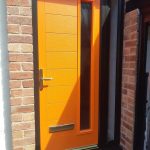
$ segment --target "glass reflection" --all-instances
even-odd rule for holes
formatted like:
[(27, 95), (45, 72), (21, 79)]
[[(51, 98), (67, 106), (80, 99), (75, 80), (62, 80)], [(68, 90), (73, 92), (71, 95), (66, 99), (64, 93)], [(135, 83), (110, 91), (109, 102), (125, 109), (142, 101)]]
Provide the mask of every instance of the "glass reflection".
[(89, 129), (90, 127), (90, 83), (91, 61), (91, 31), (92, 25), (91, 27), (92, 19), (92, 4), (90, 3), (84, 3), (84, 1), (81, 5), (81, 94), (80, 115), (80, 129), (82, 130)]

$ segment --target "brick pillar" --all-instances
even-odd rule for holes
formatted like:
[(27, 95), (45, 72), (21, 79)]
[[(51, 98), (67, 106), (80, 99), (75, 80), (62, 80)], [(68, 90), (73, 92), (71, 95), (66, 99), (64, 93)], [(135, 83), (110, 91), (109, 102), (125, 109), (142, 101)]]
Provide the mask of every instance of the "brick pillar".
[(123, 58), (123, 70), (122, 77), (123, 75), (122, 86), (122, 102), (121, 121), (121, 144), (123, 148), (123, 150), (133, 150), (134, 127), (135, 111), (135, 99), (136, 85), (136, 81), (137, 67), (136, 69), (137, 63), (137, 54), (138, 44), (138, 40), (139, 12), (138, 10), (133, 10), (135, 11), (130, 12), (125, 15), (124, 37), (124, 41)]
[(35, 150), (35, 134), (34, 111), (34, 101), (33, 78), (33, 56), (32, 33), (32, 5), (31, 7), (32, 0), (7, 0), (7, 4), (8, 34), (8, 40), (9, 58), (10, 82), (11, 108), (11, 112), (13, 139), (13, 150)]

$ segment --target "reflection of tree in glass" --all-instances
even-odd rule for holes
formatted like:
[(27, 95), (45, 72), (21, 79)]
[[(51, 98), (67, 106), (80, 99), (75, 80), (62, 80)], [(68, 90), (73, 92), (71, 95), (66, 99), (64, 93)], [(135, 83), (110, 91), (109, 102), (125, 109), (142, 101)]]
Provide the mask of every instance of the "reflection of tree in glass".
[(81, 109), (81, 115), (80, 119), (81, 125), (81, 130), (84, 129), (89, 129), (90, 127), (90, 81), (91, 63), (91, 44), (92, 36), (91, 38), (92, 28), (92, 4), (90, 3), (82, 3), (81, 6)]

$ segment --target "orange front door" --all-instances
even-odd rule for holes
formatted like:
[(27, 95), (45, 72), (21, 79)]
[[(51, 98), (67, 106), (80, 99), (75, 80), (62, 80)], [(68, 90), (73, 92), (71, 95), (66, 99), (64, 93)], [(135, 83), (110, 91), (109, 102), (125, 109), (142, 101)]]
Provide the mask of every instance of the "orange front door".
[(41, 150), (62, 150), (79, 148), (89, 146), (94, 146), (98, 144), (98, 114), (99, 110), (98, 106), (99, 96), (99, 43), (100, 21), (100, 0), (38, 0), (37, 10), (38, 8), (38, 33), (39, 65), (39, 80), (40, 88), (39, 86), (40, 96), (40, 138)]

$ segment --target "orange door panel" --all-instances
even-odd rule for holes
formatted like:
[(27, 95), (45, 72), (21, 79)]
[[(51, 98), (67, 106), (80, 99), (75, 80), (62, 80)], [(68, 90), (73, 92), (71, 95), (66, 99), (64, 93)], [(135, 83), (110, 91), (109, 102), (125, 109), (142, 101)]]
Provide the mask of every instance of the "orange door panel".
[(49, 89), (52, 85), (53, 87), (55, 86), (62, 86), (66, 85), (68, 88), (68, 86), (72, 86), (76, 83), (77, 79), (77, 69), (52, 69), (44, 71), (46, 72), (46, 76), (52, 76), (53, 78), (54, 79), (50, 81), (52, 82), (47, 82), (47, 85), (50, 87), (46, 89)]
[(45, 18), (46, 20), (45, 24), (46, 26), (46, 32), (53, 33), (59, 33), (60, 35), (60, 33), (64, 34), (62, 33), (69, 34), (77, 34), (77, 29), (76, 27), (77, 23), (77, 19), (76, 15), (74, 18), (74, 16), (66, 15), (67, 16), (62, 15), (46, 14)]
[[(77, 52), (77, 35), (60, 34), (51, 33), (49, 33), (48, 35), (47, 33), (46, 40), (46, 51), (47, 51), (60, 52), (58, 51), (67, 52), (65, 51), (70, 52)], [(54, 44), (51, 44), (52, 43)]]
[(45, 12), (48, 14), (59, 14), (64, 15), (77, 16), (77, 0), (68, 0), (70, 1), (66, 0), (60, 0), (62, 1), (58, 0), (45, 0), (46, 3), (45, 8)]
[[(49, 103), (60, 102), (58, 103), (62, 102), (65, 102), (69, 99), (70, 95), (70, 94), (72, 91), (72, 86), (70, 85), (71, 86), (66, 86), (62, 88), (61, 84), (59, 87), (59, 85), (57, 86), (53, 87), (55, 86), (50, 86), (47, 90), (47, 92), (51, 95), (47, 102)], [(57, 91), (59, 94), (54, 93)], [(78, 94), (74, 92), (76, 95)]]
[[(63, 68), (68, 69), (77, 68), (77, 54), (76, 52), (47, 52), (46, 58), (47, 68), (50, 69), (61, 69)], [(59, 53), (59, 55), (57, 54)]]
[[(89, 146), (96, 146), (98, 143), (98, 114), (99, 110), (98, 106), (99, 98), (99, 47), (100, 21), (100, 0), (83, 0), (85, 1), (77, 0), (38, 0), (37, 11), (38, 9), (38, 28), (39, 68), (43, 72), (39, 74), (40, 78), (39, 80), (40, 86), (39, 90), (40, 92), (40, 140), (41, 150), (66, 150), (84, 147)], [(81, 56), (82, 48), (81, 44), (82, 40), (81, 33), (81, 23), (82, 15), (81, 6), (82, 2), (86, 3), (90, 3), (91, 7), (91, 29), (88, 29), (91, 31), (91, 35), (90, 39), (91, 43), (90, 48), (91, 52), (90, 53), (90, 76), (89, 80), (90, 84), (89, 99), (90, 100), (89, 107), (89, 123), (89, 127), (85, 129), (81, 129), (81, 93), (82, 93), (81, 86), (82, 82), (81, 81), (82, 71), (81, 62), (87, 61)]]

